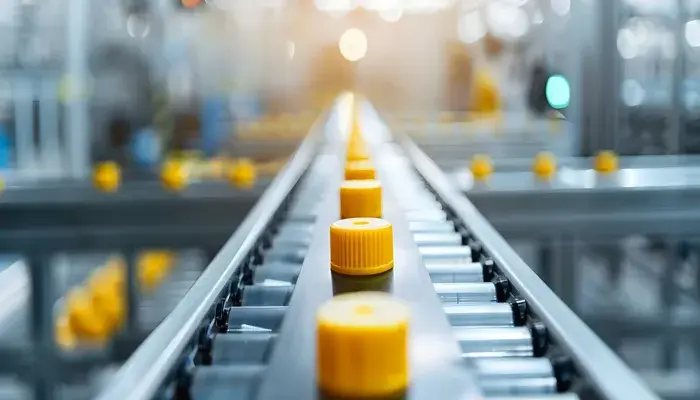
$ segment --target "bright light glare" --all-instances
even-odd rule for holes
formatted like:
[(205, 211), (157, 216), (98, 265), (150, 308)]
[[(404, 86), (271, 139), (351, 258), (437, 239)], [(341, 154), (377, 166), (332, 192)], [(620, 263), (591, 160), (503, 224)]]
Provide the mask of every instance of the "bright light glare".
[(700, 47), (700, 20), (693, 20), (685, 23), (685, 38), (688, 43), (691, 47)]
[(474, 43), (483, 38), (486, 34), (486, 27), (478, 11), (473, 11), (463, 15), (458, 22), (458, 33), (460, 40), (466, 43)]
[(384, 20), (388, 22), (396, 22), (401, 19), (401, 18), (403, 14), (403, 9), (399, 8), (396, 8), (392, 9), (387, 9), (379, 11), (379, 16)]
[(343, 57), (349, 61), (354, 62), (358, 61), (365, 57), (368, 47), (368, 41), (365, 34), (362, 30), (355, 28), (350, 28), (341, 35), (339, 42), (339, 49)]
[(287, 44), (287, 53), (288, 57), (290, 60), (294, 59), (295, 53), (295, 43), (291, 41), (288, 41)]
[(569, 0), (551, 0), (551, 7), (554, 13), (559, 14), (557, 15), (563, 16), (567, 15), (569, 13), (571, 6), (571, 1)]

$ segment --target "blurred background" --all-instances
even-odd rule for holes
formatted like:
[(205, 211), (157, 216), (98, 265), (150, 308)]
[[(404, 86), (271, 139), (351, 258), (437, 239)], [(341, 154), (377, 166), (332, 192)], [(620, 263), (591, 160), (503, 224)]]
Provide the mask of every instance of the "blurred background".
[[(437, 162), (542, 278), (614, 349), (666, 399), (699, 399), (700, 273), (695, 245), (700, 237), (700, 216), (695, 210), (700, 180), (700, 109), (700, 0), (98, 0), (5, 0), (0, 3), (0, 166), (7, 191), (50, 182), (56, 185), (89, 180), (96, 162), (114, 161), (122, 168), (125, 182), (154, 180), (165, 161), (176, 159), (201, 170), (200, 179), (223, 178), (219, 164), (244, 158), (254, 165), (263, 185), (277, 172), (327, 107), (343, 92), (357, 92), (370, 101), (395, 133), (408, 135)], [(179, 257), (190, 265), (181, 272), (189, 286), (219, 247), (195, 248)], [(557, 159), (558, 175), (545, 182), (533, 178), (532, 159), (543, 152)], [(65, 263), (86, 265), (72, 282), (82, 280), (103, 253)], [(608, 151), (616, 172), (601, 179), (600, 151)], [(480, 180), (473, 169), (473, 158), (488, 159), (493, 170)], [(244, 215), (256, 200), (254, 195), (236, 210)], [(19, 217), (11, 220), (21, 228), (30, 223)], [(8, 254), (8, 266), (18, 258)]]

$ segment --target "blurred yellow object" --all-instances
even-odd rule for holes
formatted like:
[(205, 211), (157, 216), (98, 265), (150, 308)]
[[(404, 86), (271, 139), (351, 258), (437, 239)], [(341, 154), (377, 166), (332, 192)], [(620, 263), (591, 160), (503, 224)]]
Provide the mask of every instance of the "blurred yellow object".
[(342, 182), (340, 189), (340, 213), (341, 219), (362, 217), (377, 218), (381, 218), (382, 214), (382, 188), (380, 182), (375, 180), (351, 180)]
[(363, 161), (351, 161), (346, 163), (345, 170), (344, 174), (345, 180), (355, 180), (376, 179), (376, 172), (372, 164), (369, 161), (365, 160)]
[(102, 274), (97, 274), (91, 278), (89, 285), (89, 290), (94, 307), (105, 320), (110, 334), (121, 328), (125, 317), (126, 304), (125, 295), (125, 287), (123, 281), (119, 283), (112, 281), (113, 278), (104, 273)]
[(175, 161), (168, 161), (163, 166), (161, 173), (161, 179), (162, 183), (166, 189), (174, 191), (180, 191), (187, 186), (189, 178), (189, 171), (183, 163)]
[(339, 295), (328, 301), (319, 308), (316, 319), (317, 323), (317, 374), (318, 384), (322, 391), (333, 396), (353, 398), (380, 397), (398, 394), (409, 385), (408, 329), (410, 317), (410, 310), (407, 305), (385, 293), (377, 292), (362, 292)]
[(249, 189), (253, 187), (257, 179), (257, 173), (255, 164), (250, 159), (241, 159), (233, 162), (228, 170), (228, 178), (231, 184), (239, 188), (245, 189)]
[(455, 113), (451, 112), (441, 112), (438, 116), (438, 122), (443, 123), (451, 123), (455, 121)]
[(346, 156), (346, 161), (356, 161), (367, 160), (369, 159), (369, 155), (367, 151), (366, 146), (363, 140), (359, 139), (348, 142)]
[(606, 174), (614, 172), (618, 170), (618, 157), (614, 152), (605, 150), (607, 151), (600, 151), (595, 158), (594, 163), (594, 167), (596, 171), (602, 174)]
[(105, 192), (116, 192), (121, 184), (121, 170), (118, 164), (113, 161), (99, 163), (95, 168), (93, 174), (93, 182), (95, 187), (99, 190)]
[(493, 172), (493, 165), (491, 160), (489, 156), (483, 155), (476, 155), (471, 159), (470, 169), (473, 175), (476, 180), (483, 180), (489, 177)]
[(60, 349), (65, 350), (70, 350), (74, 349), (77, 345), (78, 341), (76, 336), (72, 330), (69, 321), (68, 317), (64, 315), (58, 315), (55, 325), (55, 339), (57, 344)]
[(550, 179), (555, 173), (557, 169), (557, 164), (556, 157), (552, 153), (548, 152), (539, 152), (535, 157), (533, 161), (532, 169), (536, 176), (542, 179)]
[(479, 113), (493, 113), (502, 109), (502, 102), (499, 90), (495, 81), (490, 75), (482, 71), (475, 76), (471, 99), (472, 110)]
[(139, 276), (139, 282), (142, 288), (148, 291), (151, 291), (157, 287), (165, 278), (174, 265), (174, 261), (171, 253), (164, 251), (149, 251), (142, 254), (137, 261), (137, 268)]
[(93, 343), (103, 343), (108, 337), (109, 333), (109, 327), (106, 319), (101, 316), (99, 311), (94, 306), (88, 293), (81, 288), (71, 290), (66, 299), (66, 311), (71, 331), (75, 333), (78, 339)]

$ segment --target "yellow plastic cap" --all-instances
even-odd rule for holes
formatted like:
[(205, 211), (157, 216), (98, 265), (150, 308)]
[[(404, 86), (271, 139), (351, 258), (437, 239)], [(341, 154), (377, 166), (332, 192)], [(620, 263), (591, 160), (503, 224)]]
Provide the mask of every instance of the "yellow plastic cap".
[(493, 165), (490, 157), (483, 155), (477, 155), (472, 158), (470, 165), (470, 169), (473, 175), (476, 180), (483, 180), (489, 177), (493, 172)]
[(69, 294), (66, 300), (66, 310), (70, 327), (79, 339), (93, 342), (100, 343), (106, 340), (109, 334), (109, 329), (107, 320), (102, 317), (99, 312), (94, 306), (88, 293), (81, 289), (74, 289)]
[(166, 189), (174, 191), (179, 191), (185, 188), (187, 185), (189, 177), (188, 169), (183, 163), (175, 161), (167, 161), (164, 165), (161, 171), (161, 179), (162, 183)]
[(542, 179), (548, 179), (553, 176), (557, 169), (557, 164), (556, 157), (552, 153), (546, 152), (541, 152), (536, 155), (533, 161), (532, 169), (534, 174), (538, 177)]
[(376, 179), (376, 172), (372, 164), (368, 161), (351, 161), (346, 164), (345, 169), (345, 180), (372, 180)]
[(373, 218), (382, 218), (382, 188), (380, 182), (375, 180), (350, 180), (342, 183), (340, 187), (340, 216), (342, 219), (362, 217)]
[(394, 264), (393, 253), (393, 232), (392, 225), (386, 220), (375, 218), (352, 218), (336, 221), (330, 227), (330, 257), (331, 269), (336, 272), (347, 275), (375, 275), (392, 269)]
[(93, 185), (99, 190), (105, 192), (116, 192), (121, 184), (121, 168), (114, 162), (102, 162), (96, 166), (93, 173)]
[(145, 289), (149, 291), (154, 289), (164, 280), (172, 266), (172, 259), (167, 256), (166, 252), (152, 251), (141, 254), (137, 262), (138, 277), (140, 285)]
[(381, 396), (399, 393), (405, 389), (409, 382), (408, 334), (410, 315), (410, 310), (405, 304), (385, 293), (377, 292), (359, 292), (336, 296), (321, 306), (317, 313), (317, 373), (318, 385), (322, 391), (333, 395), (352, 398)]
[(364, 142), (361, 138), (357, 138), (348, 142), (346, 157), (347, 161), (356, 161), (367, 160), (369, 159), (369, 155), (367, 151), (366, 146)]
[(228, 171), (228, 179), (230, 183), (239, 188), (245, 189), (249, 189), (253, 187), (257, 178), (257, 173), (255, 164), (250, 159), (243, 159), (233, 162)]
[(125, 292), (123, 282), (119, 284), (112, 281), (113, 277), (105, 273), (108, 270), (101, 270), (105, 272), (97, 272), (91, 279), (89, 285), (89, 290), (94, 308), (105, 319), (109, 332), (112, 333), (121, 327), (125, 318), (125, 312), (126, 308), (124, 292)]
[(601, 151), (596, 155), (594, 162), (594, 167), (597, 172), (605, 174), (614, 172), (618, 170), (618, 157), (614, 152), (610, 151)]

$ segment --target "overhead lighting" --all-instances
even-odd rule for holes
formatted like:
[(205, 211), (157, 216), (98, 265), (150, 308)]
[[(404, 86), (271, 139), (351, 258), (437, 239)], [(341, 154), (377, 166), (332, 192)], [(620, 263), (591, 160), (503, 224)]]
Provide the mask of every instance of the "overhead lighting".
[(354, 62), (358, 61), (365, 57), (368, 47), (368, 41), (366, 35), (362, 30), (355, 28), (350, 28), (342, 34), (339, 40), (339, 49), (342, 56), (349, 61)]

